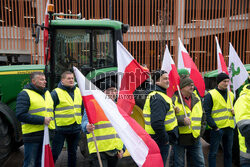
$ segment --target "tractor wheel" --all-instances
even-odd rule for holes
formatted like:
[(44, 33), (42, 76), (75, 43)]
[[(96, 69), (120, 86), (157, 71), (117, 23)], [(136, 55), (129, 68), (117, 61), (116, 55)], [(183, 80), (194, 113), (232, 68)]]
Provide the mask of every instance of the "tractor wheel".
[(2, 115), (0, 115), (0, 163), (2, 164), (6, 157), (8, 156), (11, 151), (11, 147), (12, 139), (9, 127), (7, 123)]

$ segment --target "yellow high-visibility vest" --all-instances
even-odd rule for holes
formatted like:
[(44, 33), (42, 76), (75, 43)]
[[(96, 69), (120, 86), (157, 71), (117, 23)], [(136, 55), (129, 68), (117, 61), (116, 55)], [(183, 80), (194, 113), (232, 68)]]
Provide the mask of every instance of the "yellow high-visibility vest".
[[(250, 102), (250, 92), (246, 93), (248, 94), (242, 94), (244, 95), (240, 96), (236, 102), (234, 107), (235, 111), (235, 115), (236, 123), (238, 128), (247, 124), (249, 125), (250, 123)], [(244, 157), (245, 158), (250, 159), (250, 155), (249, 150), (250, 148), (247, 148), (245, 142), (245, 137), (241, 135), (240, 131), (238, 130), (239, 143), (240, 149), (240, 156)]]
[[(23, 91), (26, 91), (30, 99), (30, 105), (28, 113), (32, 115), (36, 115), (46, 117), (51, 117), (52, 121), (51, 119), (49, 126), (48, 125), (49, 129), (55, 129), (54, 115), (53, 112), (53, 104), (54, 104), (51, 96), (48, 90), (45, 93), (45, 99), (38, 93), (32, 90), (27, 89), (23, 89)], [(22, 121), (22, 133), (25, 134), (41, 131), (45, 130), (44, 129), (44, 124), (33, 124), (23, 123)]]
[(213, 102), (213, 106), (211, 116), (214, 120), (218, 128), (222, 128), (229, 127), (234, 128), (234, 118), (231, 111), (232, 107), (229, 97), (229, 93), (230, 93), (231, 98), (232, 102), (234, 98), (234, 94), (231, 92), (228, 93), (227, 96), (227, 103), (221, 94), (215, 89), (212, 90), (209, 91), (209, 92), (211, 95)]
[[(189, 117), (191, 121), (191, 125), (189, 126), (178, 126), (179, 132), (181, 134), (192, 134), (194, 138), (196, 138), (200, 136), (201, 124), (202, 117), (203, 113), (201, 101), (198, 97), (199, 96), (194, 96), (200, 100), (193, 106), (192, 111), (191, 111), (189, 107), (185, 105), (185, 107), (184, 105), (188, 117)], [(176, 114), (177, 120), (179, 119), (183, 120), (185, 117), (185, 113), (183, 109), (183, 107), (181, 103), (179, 103), (178, 99), (179, 99), (176, 95), (175, 97), (175, 101), (173, 102), (175, 106), (179, 108), (180, 110), (180, 112)]]
[(57, 94), (59, 99), (59, 103), (56, 107), (54, 112), (55, 114), (56, 127), (57, 126), (65, 126), (70, 125), (76, 122), (77, 124), (81, 124), (82, 116), (81, 114), (82, 98), (79, 88), (76, 88), (74, 91), (74, 102), (73, 100), (66, 90), (60, 89), (61, 88), (56, 88), (55, 90)]
[(250, 90), (246, 88), (250, 85), (249, 83), (247, 84), (243, 87), (241, 93), (240, 91), (240, 96), (249, 92)]
[[(109, 121), (101, 121), (99, 122), (94, 124), (95, 126), (95, 128), (94, 133), (96, 138), (98, 149), (101, 152), (103, 152), (117, 149), (118, 150), (122, 150), (123, 146), (123, 143), (119, 137), (117, 133)], [(96, 149), (94, 142), (92, 133), (88, 133), (90, 134), (87, 134), (87, 139), (89, 152), (90, 154), (93, 153), (97, 152)]]
[(196, 97), (200, 98), (199, 94), (198, 96), (198, 92), (199, 91), (195, 90), (192, 92), (194, 93)]
[(152, 127), (151, 124), (151, 117), (150, 119), (151, 113), (150, 102), (150, 98), (156, 94), (158, 94), (162, 96), (166, 102), (170, 104), (170, 110), (167, 112), (164, 123), (166, 132), (167, 131), (170, 131), (174, 129), (177, 125), (177, 121), (173, 107), (172, 101), (170, 97), (169, 97), (165, 94), (161, 92), (157, 91), (153, 91), (147, 96), (143, 111), (145, 122), (145, 129), (148, 134), (155, 134), (155, 132)]

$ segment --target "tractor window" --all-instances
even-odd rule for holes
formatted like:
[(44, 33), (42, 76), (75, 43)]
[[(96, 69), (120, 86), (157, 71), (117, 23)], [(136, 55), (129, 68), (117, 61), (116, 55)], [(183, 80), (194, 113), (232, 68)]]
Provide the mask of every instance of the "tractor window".
[(56, 75), (60, 75), (63, 72), (67, 70), (72, 69), (72, 66), (80, 67), (83, 66), (89, 66), (90, 64), (90, 31), (88, 32), (87, 30), (81, 29), (58, 29), (57, 31), (56, 29), (56, 34), (54, 46), (55, 70)]
[(91, 70), (101, 68), (114, 66), (114, 50), (113, 35), (112, 30), (86, 29), (57, 29), (54, 40), (54, 46), (53, 50), (55, 66), (55, 73), (57, 77), (59, 75), (66, 70), (72, 69), (72, 66), (75, 66), (85, 74)]
[(113, 41), (112, 32), (111, 30), (94, 30), (93, 33), (93, 41), (92, 39), (93, 47), (93, 68), (100, 68), (114, 66), (114, 51), (113, 47), (114, 47)]

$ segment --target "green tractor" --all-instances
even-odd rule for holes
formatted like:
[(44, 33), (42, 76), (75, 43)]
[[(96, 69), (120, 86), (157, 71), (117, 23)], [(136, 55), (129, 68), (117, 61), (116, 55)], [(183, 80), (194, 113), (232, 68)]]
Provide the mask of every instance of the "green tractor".
[[(62, 14), (62, 16), (71, 17), (78, 17), (78, 19), (74, 19), (58, 18), (59, 14), (50, 12), (49, 27), (42, 25), (34, 25), (33, 30), (33, 36), (38, 44), (40, 29), (48, 31), (48, 42), (44, 53), (51, 56), (45, 56), (44, 61), (44, 65), (31, 65), (1, 66), (0, 69), (0, 163), (2, 163), (10, 153), (12, 151), (19, 148), (22, 144), (22, 137), (21, 126), (15, 115), (17, 94), (21, 91), (24, 85), (30, 82), (29, 74), (35, 71), (44, 71), (48, 82), (48, 87), (50, 91), (54, 89), (60, 80), (61, 73), (67, 70), (72, 70), (73, 66), (77, 67), (86, 77), (97, 85), (107, 77), (110, 77), (116, 81), (117, 62), (116, 55), (116, 42), (118, 39), (121, 43), (123, 34), (127, 32), (129, 26), (118, 21), (106, 19), (90, 20), (81, 19), (80, 15), (68, 15)], [(139, 107), (135, 107), (136, 112), (138, 110), (140, 117), (142, 114), (141, 110)]]

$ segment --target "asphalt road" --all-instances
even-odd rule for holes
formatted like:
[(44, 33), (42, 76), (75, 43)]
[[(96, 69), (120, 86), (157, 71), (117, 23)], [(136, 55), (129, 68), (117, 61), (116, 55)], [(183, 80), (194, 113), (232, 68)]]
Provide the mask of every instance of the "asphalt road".
[[(23, 151), (24, 149), (22, 145), (17, 151), (12, 153), (3, 164), (0, 164), (0, 166), (5, 167), (22, 167), (23, 163)], [(55, 167), (67, 167), (67, 152), (64, 150), (63, 150), (58, 159), (55, 165)], [(79, 148), (78, 150), (77, 157), (78, 155), (77, 163), (77, 167), (89, 167), (89, 164), (88, 160), (85, 159), (80, 152)], [(203, 150), (204, 153), (206, 166), (208, 166), (208, 162), (207, 161), (209, 149), (209, 144), (202, 140)], [(223, 155), (222, 150), (219, 150), (217, 157), (217, 167), (222, 167), (223, 165)], [(233, 165), (233, 167), (238, 167), (235, 165)]]

